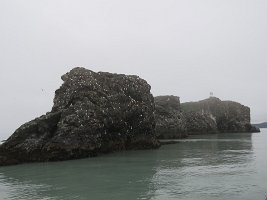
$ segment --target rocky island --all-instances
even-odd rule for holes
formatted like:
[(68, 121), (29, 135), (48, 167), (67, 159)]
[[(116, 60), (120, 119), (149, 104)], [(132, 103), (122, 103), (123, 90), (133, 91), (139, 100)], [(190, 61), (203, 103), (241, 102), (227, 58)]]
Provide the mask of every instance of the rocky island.
[(155, 132), (154, 105), (154, 100), (150, 91), (151, 87), (146, 81), (136, 76), (131, 76), (101, 72), (96, 73), (84, 68), (74, 68), (69, 72), (62, 76), (63, 84), (55, 93), (53, 109), (44, 115), (31, 121), (26, 123), (17, 129), (11, 137), (0, 146), (0, 165), (8, 165), (29, 162), (56, 161), (89, 157), (104, 153), (123, 150), (134, 149), (151, 149), (159, 147), (159, 143), (156, 138)]
[(0, 147), (0, 166), (31, 162), (57, 161), (90, 157), (116, 151), (138, 149), (154, 149), (160, 146), (158, 139), (165, 139), (184, 138), (191, 134), (201, 134), (225, 132), (255, 132), (260, 131), (250, 124), (250, 108), (239, 103), (230, 101), (222, 101), (217, 98), (213, 97), (197, 102), (180, 103), (179, 96), (159, 96), (154, 98), (150, 92), (151, 88), (146, 81), (134, 75), (114, 74), (106, 72), (95, 72), (82, 68), (75, 68), (62, 76), (63, 83), (61, 87), (55, 91), (54, 104), (51, 111), (19, 127)]
[(156, 131), (158, 139), (177, 139), (185, 137), (192, 134), (203, 134), (225, 132), (233, 133), (234, 132), (260, 132), (257, 128), (251, 125), (250, 120), (250, 108), (239, 103), (231, 101), (221, 101), (219, 98), (213, 97), (197, 102), (180, 103), (179, 97), (171, 96), (160, 96), (155, 98), (155, 106), (156, 110), (155, 114), (156, 122)]
[(250, 108), (241, 104), (237, 102), (231, 101), (223, 101), (218, 98), (214, 97), (209, 98), (201, 101), (196, 102), (192, 102), (182, 103), (181, 106), (182, 110), (187, 113), (190, 112), (206, 113), (210, 115), (210, 117), (216, 121), (218, 132), (226, 132), (230, 133), (239, 132), (260, 132), (257, 128), (251, 125)]

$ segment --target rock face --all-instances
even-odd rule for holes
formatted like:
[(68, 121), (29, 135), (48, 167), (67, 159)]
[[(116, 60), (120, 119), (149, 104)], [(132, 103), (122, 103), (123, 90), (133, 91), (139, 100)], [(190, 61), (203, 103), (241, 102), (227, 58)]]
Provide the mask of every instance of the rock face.
[(255, 131), (255, 127), (253, 127), (250, 123), (250, 108), (239, 103), (231, 101), (222, 101), (216, 97), (212, 97), (198, 102), (190, 102), (181, 104), (181, 107), (183, 111), (187, 113), (190, 112), (203, 112), (207, 113), (211, 115), (211, 117), (215, 119), (217, 124), (217, 128), (219, 132), (253, 132)]
[(121, 150), (134, 149), (147, 149), (160, 147), (155, 135), (154, 100), (150, 90), (151, 88), (146, 81), (136, 76), (128, 76), (120, 74), (114, 74), (102, 72), (97, 73), (83, 68), (74, 68), (68, 73), (62, 76), (63, 84), (55, 93), (54, 103), (52, 111), (21, 126), (15, 132), (7, 141), (0, 146), (0, 165), (6, 165), (27, 162), (50, 161), (73, 159), (94, 156), (98, 154)]
[(159, 96), (154, 98), (155, 102), (155, 107), (156, 131), (157, 137), (160, 139), (175, 139), (187, 137), (186, 120), (184, 116), (181, 112), (180, 101), (179, 97), (173, 96)]
[(215, 119), (210, 113), (201, 111), (191, 111), (185, 112), (182, 110), (179, 97), (175, 96), (159, 96), (154, 98), (155, 100), (155, 106), (156, 110), (155, 114), (156, 124), (156, 134), (159, 139), (174, 139), (185, 138), (190, 134), (217, 133), (217, 124)]
[(186, 121), (186, 125), (187, 131), (189, 135), (204, 134), (211, 134), (218, 133), (217, 127), (217, 123), (213, 116), (210, 113), (206, 112), (199, 112), (191, 111), (189, 112), (184, 112), (183, 114), (185, 117)]

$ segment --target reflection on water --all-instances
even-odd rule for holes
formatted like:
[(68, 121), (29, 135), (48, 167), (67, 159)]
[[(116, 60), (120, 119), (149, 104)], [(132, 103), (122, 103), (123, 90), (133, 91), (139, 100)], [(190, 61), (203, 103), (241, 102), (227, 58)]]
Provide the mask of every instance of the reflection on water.
[(112, 199), (116, 200), (133, 199), (142, 199), (163, 200), (167, 199), (194, 200), (198, 199), (213, 200), (245, 200), (264, 199), (267, 182), (267, 162), (264, 158), (267, 150), (265, 143), (267, 139), (267, 131), (263, 130), (261, 134), (224, 134), (218, 135), (196, 136), (176, 144), (164, 146), (158, 150), (140, 151), (134, 151), (110, 154), (100, 157), (73, 161), (49, 163), (27, 164), (23, 165), (0, 168), (0, 199), (22, 200), (41, 199), (45, 200), (86, 199)]

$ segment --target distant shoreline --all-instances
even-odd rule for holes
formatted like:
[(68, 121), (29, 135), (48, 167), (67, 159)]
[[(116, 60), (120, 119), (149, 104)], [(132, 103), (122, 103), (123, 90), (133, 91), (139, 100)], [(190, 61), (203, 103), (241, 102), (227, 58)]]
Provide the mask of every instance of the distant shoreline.
[(262, 122), (264, 123), (252, 124), (253, 125), (258, 128), (267, 128), (267, 122)]

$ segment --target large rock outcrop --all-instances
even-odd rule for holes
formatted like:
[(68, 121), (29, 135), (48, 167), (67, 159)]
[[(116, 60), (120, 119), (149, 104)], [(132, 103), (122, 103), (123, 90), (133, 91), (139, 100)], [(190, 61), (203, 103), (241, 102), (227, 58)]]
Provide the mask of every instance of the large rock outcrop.
[(27, 162), (52, 161), (72, 159), (94, 156), (101, 153), (131, 149), (147, 149), (160, 147), (155, 135), (154, 100), (150, 91), (151, 87), (146, 81), (136, 76), (131, 76), (101, 72), (97, 73), (83, 68), (74, 68), (68, 73), (62, 76), (63, 84), (55, 93), (54, 103), (52, 111), (21, 126), (15, 132), (7, 141), (0, 146), (0, 165), (6, 165)]
[(250, 108), (239, 103), (231, 101), (222, 101), (218, 98), (214, 97), (210, 97), (210, 98), (197, 102), (191, 102), (183, 103), (181, 104), (181, 108), (185, 113), (192, 112), (202, 112), (210, 114), (216, 121), (217, 125), (217, 128), (219, 132), (257, 132), (257, 130), (251, 125), (250, 120)]
[(180, 101), (179, 97), (175, 96), (159, 96), (154, 98), (155, 102), (155, 109), (156, 129), (156, 133), (158, 138), (161, 139), (175, 139), (187, 137), (186, 119), (182, 113), (181, 112)]

